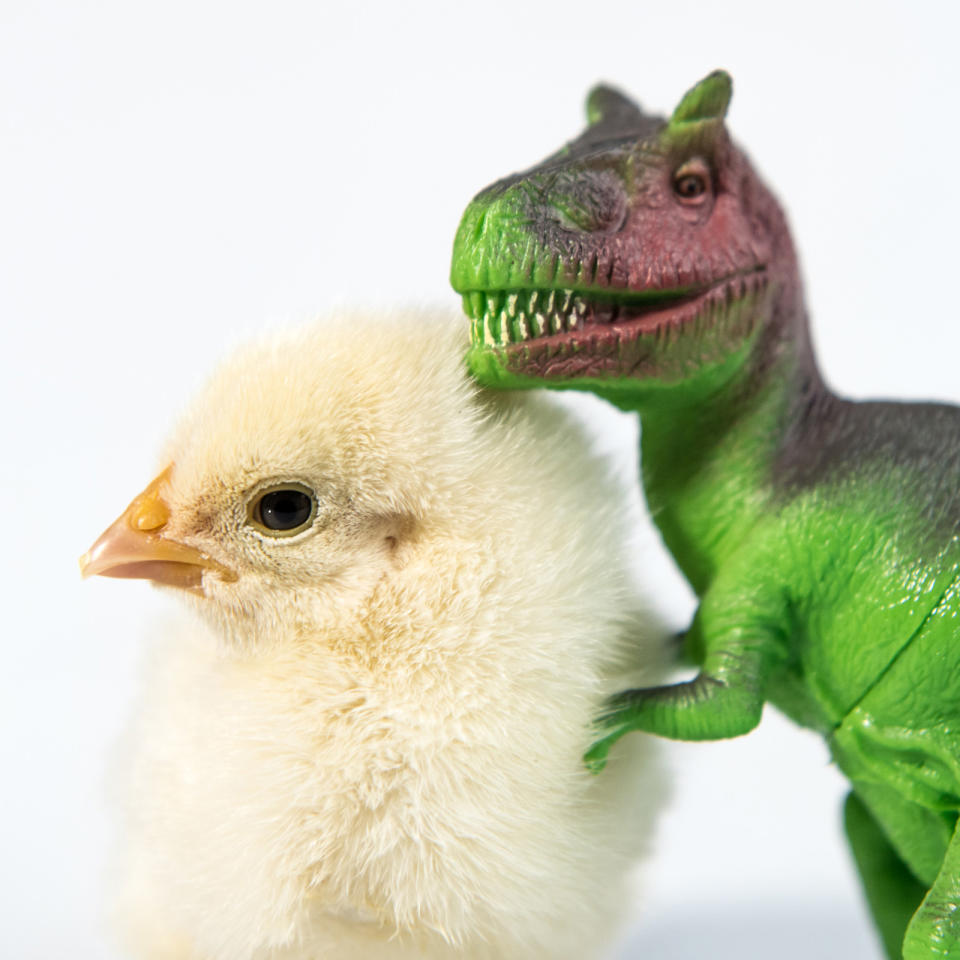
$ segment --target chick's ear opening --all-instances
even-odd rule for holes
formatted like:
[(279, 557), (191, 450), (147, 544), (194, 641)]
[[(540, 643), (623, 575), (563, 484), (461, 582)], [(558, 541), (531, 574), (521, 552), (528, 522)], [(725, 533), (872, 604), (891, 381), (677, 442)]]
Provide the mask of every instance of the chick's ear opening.
[(376, 525), (384, 546), (391, 556), (397, 556), (401, 551), (404, 545), (415, 538), (418, 525), (413, 517), (399, 514), (392, 514), (378, 518)]

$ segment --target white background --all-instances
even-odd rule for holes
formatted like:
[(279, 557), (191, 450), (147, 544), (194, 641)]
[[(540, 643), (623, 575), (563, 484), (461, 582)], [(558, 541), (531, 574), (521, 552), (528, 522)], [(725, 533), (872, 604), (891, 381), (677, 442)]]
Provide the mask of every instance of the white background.
[[(686, 88), (719, 65), (735, 76), (730, 126), (786, 202), (803, 260), (816, 341), (827, 378), (847, 394), (960, 399), (957, 294), (959, 9), (953, 3), (831, 3), (713, 2), (356, 4), (203, 2), (1, 2), (0, 9), (0, 384), (3, 532), (0, 572), (4, 601), (0, 703), (0, 952), (2, 958), (114, 958), (98, 912), (111, 832), (106, 783), (112, 748), (131, 708), (142, 636), (170, 601), (142, 584), (79, 580), (75, 559), (152, 475), (158, 446), (175, 413), (229, 345), (274, 324), (300, 322), (340, 304), (428, 303), (458, 308), (446, 280), (452, 237), (465, 202), (490, 180), (534, 162), (580, 131), (584, 93), (598, 78), (616, 83), (659, 112), (669, 112)], [(819, 740), (769, 713), (759, 731), (738, 742), (670, 747), (677, 787), (621, 959), (877, 958), (838, 824), (843, 785)], [(652, 536), (642, 567), (654, 602), (677, 628), (690, 616), (691, 600)], [(632, 470), (634, 425), (596, 403), (584, 402), (605, 446)]]

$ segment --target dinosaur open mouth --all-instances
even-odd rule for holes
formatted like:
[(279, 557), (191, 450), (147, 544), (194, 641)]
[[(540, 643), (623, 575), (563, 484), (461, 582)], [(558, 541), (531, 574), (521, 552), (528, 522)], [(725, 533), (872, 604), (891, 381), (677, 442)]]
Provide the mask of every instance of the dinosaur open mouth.
[(579, 291), (571, 289), (530, 289), (487, 291), (469, 291), (463, 294), (463, 309), (471, 321), (473, 344), (495, 347), (536, 342), (560, 344), (629, 339), (658, 332), (666, 327), (683, 325), (712, 312), (720, 312), (751, 294), (758, 293), (767, 284), (763, 266), (726, 277), (711, 285), (694, 288), (642, 291)]

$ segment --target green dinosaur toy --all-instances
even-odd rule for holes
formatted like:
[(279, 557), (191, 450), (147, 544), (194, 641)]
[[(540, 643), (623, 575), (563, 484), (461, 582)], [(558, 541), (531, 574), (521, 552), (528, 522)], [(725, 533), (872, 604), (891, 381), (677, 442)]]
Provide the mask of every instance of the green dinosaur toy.
[(723, 120), (731, 94), (730, 78), (717, 71), (688, 92), (668, 121), (651, 116), (606, 86), (590, 93), (587, 130), (537, 167), (497, 182), (473, 199), (455, 237), (452, 278), (472, 325), (471, 369), (486, 384), (508, 387), (552, 386), (588, 389), (641, 417), (643, 480), (649, 506), (669, 548), (701, 600), (686, 645), (701, 671), (694, 681), (626, 692), (616, 698), (588, 761), (599, 769), (612, 742), (631, 729), (692, 741), (737, 736), (755, 727), (768, 700), (798, 722), (821, 731), (853, 787), (845, 809), (846, 828), (873, 914), (890, 958), (960, 958), (960, 844), (955, 831), (960, 800), (960, 409), (926, 403), (852, 402), (833, 395), (820, 378), (810, 344), (797, 263), (783, 212), (727, 133)]

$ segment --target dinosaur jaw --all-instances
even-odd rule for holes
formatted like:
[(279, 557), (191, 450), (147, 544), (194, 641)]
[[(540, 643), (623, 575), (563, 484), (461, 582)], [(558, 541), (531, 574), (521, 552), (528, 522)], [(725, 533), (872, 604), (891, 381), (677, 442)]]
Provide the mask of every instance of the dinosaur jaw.
[(498, 364), (509, 374), (557, 381), (578, 378), (640, 378), (670, 374), (670, 344), (688, 341), (683, 367), (695, 360), (693, 343), (716, 346), (718, 337), (733, 347), (739, 346), (752, 327), (753, 305), (763, 298), (769, 285), (765, 268), (756, 266), (697, 288), (642, 291), (580, 291), (568, 289), (469, 291), (463, 295), (464, 310), (470, 318), (475, 369), (477, 354), (495, 355)]

